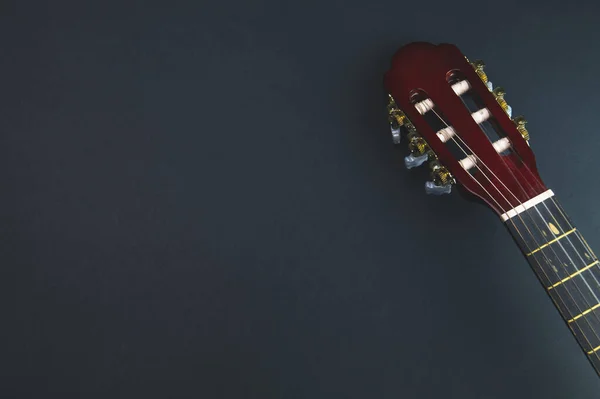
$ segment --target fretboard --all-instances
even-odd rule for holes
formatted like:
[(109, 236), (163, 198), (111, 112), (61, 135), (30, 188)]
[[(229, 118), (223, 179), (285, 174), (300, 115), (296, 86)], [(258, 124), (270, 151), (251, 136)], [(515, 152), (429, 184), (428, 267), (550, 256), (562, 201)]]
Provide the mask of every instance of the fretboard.
[(505, 223), (539, 279), (547, 291), (570, 329), (598, 374), (600, 374), (600, 263), (580, 233), (570, 220), (554, 196), (550, 197), (534, 205), (507, 219)]

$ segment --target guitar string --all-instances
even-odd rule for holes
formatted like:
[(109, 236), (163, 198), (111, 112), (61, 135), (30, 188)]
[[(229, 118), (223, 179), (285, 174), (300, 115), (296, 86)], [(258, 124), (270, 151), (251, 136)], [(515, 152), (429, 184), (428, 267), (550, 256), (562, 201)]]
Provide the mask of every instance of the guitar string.
[[(587, 251), (592, 258), (592, 262), (596, 262), (596, 266), (600, 266), (600, 263), (597, 257), (591, 248), (587, 243), (584, 237), (577, 231), (577, 236), (580, 242)], [(553, 199), (554, 204), (563, 218), (569, 225), (571, 224), (569, 219), (566, 215), (561, 206), (557, 201)], [(596, 355), (600, 360), (600, 351), (596, 351)], [(597, 307), (600, 303), (598, 303), (595, 307)]]
[[(564, 253), (571, 263), (579, 273), (575, 278), (581, 276), (583, 282), (587, 288), (582, 289), (578, 283), (578, 279), (573, 279), (573, 283), (579, 294), (587, 306), (586, 310), (582, 311), (580, 307), (578, 306), (572, 293), (570, 293), (566, 285), (564, 287), (575, 304), (579, 311), (578, 315), (591, 308), (600, 302), (600, 300), (593, 291), (584, 275), (580, 270), (587, 266), (586, 262), (581, 256), (567, 234), (565, 237), (573, 249), (574, 249), (582, 263), (581, 268), (577, 267), (577, 263), (573, 261), (573, 260), (567, 251), (559, 240), (556, 241)], [(521, 183), (511, 168), (509, 168), (505, 158), (501, 157), (506, 167), (522, 191), (524, 192), (525, 190)], [(598, 331), (592, 327), (590, 318), (585, 318), (586, 322), (593, 334), (598, 340), (597, 342), (600, 343), (599, 331)], [(540, 250), (543, 256), (545, 250), (551, 249), (556, 259), (560, 259), (553, 245), (547, 245), (546, 249), (542, 248)], [(546, 255), (545, 257), (548, 264), (555, 272), (555, 274), (561, 283), (563, 279), (559, 276), (557, 270), (550, 261)], [(551, 216), (554, 222), (560, 227), (561, 225), (556, 219), (544, 200), (543, 205)], [(545, 217), (541, 213), (537, 205), (533, 207), (545, 224), (549, 225), (549, 224)], [(540, 227), (534, 217), (528, 212), (526, 213), (536, 226), (537, 229), (541, 231)], [(583, 348), (586, 354), (590, 355), (594, 354), (600, 361), (600, 353), (597, 351), (590, 352), (584, 348)], [(518, 200), (514, 194), (506, 186), (502, 180), (498, 179), (492, 170), (490, 171), (502, 184), (505, 188), (510, 193)], [(588, 297), (583, 292), (589, 293), (593, 296), (596, 302), (593, 304), (589, 302)], [(520, 170), (519, 171), (521, 176), (532, 189), (533, 185), (528, 181)], [(594, 318), (600, 325), (600, 319), (597, 313), (593, 312), (592, 318)], [(568, 231), (574, 230), (573, 227), (567, 218), (563, 217), (569, 226)], [(481, 129), (490, 137), (489, 134), (484, 125), (480, 125)], [(591, 345), (586, 336), (586, 339), (590, 345), (590, 350), (597, 348), (597, 346)], [(584, 336), (583, 330), (579, 324), (576, 325)], [(592, 274), (593, 278), (599, 286), (596, 276)], [(572, 330), (574, 329), (567, 321), (567, 326)], [(576, 314), (568, 319), (578, 316)], [(557, 235), (553, 233), (555, 240)], [(552, 201), (556, 204), (554, 197)], [(464, 141), (460, 137), (460, 141)], [(549, 288), (545, 287), (549, 292)], [(490, 169), (485, 165), (488, 170)], [(558, 291), (556, 291), (558, 295)], [(551, 299), (552, 295), (550, 295)]]
[[(578, 237), (580, 241), (587, 250), (591, 256), (597, 260), (598, 260), (597, 256), (595, 254), (588, 244), (587, 243), (584, 237), (580, 234), (578, 234)], [(557, 201), (553, 199), (554, 204), (561, 214), (562, 217), (566, 220), (569, 225), (570, 223), (569, 219), (568, 217), (564, 212), (561, 206)]]
[[(581, 256), (581, 255), (571, 240), (569, 236), (565, 236), (565, 237), (571, 246), (575, 251), (580, 259), (582, 263), (582, 268), (588, 266), (588, 264)], [(551, 197), (554, 204), (561, 213), (565, 221), (569, 226), (569, 231), (574, 230), (574, 226), (571, 224), (569, 219), (564, 215), (554, 197)], [(511, 174), (515, 179), (516, 182), (523, 191), (525, 190), (518, 179), (516, 177), (514, 173), (511, 168), (509, 168), (504, 157), (500, 157), (505, 165)], [(600, 303), (600, 300), (595, 294), (587, 282), (584, 275), (580, 274), (583, 279), (585, 284), (589, 290), (596, 300), (596, 304)], [(595, 256), (587, 244), (582, 238), (581, 234), (577, 233), (577, 236), (584, 247), (586, 247), (593, 257), (595, 258)], [(541, 202), (551, 216), (553, 220), (556, 224), (560, 226), (560, 225), (554, 215), (550, 210), (546, 202)], [(578, 273), (581, 269), (576, 266), (576, 262), (573, 262), (567, 251), (563, 247), (561, 242), (558, 243), (565, 253), (573, 265), (577, 269)], [(540, 216), (545, 223), (548, 223), (544, 217), (540, 212), (537, 205), (533, 207)], [(523, 179), (528, 183), (531, 188), (533, 188), (533, 186), (525, 177), (521, 171), (517, 169)], [(489, 133), (485, 127), (485, 125), (481, 124), (480, 128), (489, 135), (487, 136), (490, 137)], [(592, 275), (596, 283), (600, 286), (600, 284), (596, 276), (593, 273)], [(528, 165), (526, 163), (525, 166), (530, 173), (535, 177), (535, 175), (531, 171)], [(539, 226), (537, 226), (537, 223), (533, 217), (527, 213), (530, 217), (535, 223), (539, 231)], [(509, 192), (510, 192), (504, 183), (499, 179), (498, 179)], [(579, 290), (582, 296), (583, 298), (583, 293)], [(573, 282), (577, 285), (576, 280)], [(555, 238), (557, 237), (553, 232)], [(493, 171), (489, 171), (493, 174)], [(541, 182), (538, 180), (539, 184)], [(514, 196), (512, 192), (510, 193)], [(555, 255), (557, 255), (554, 250)], [(497, 179), (497, 176), (494, 175)]]
[[(514, 193), (508, 189), (502, 180), (498, 178), (492, 170), (469, 148), (458, 134), (459, 139), (480, 162), (486, 169), (494, 175), (499, 182), (503, 184), (507, 191), (522, 205)], [(492, 186), (493, 188), (497, 190), (507, 203), (511, 204), (501, 191), (490, 179), (483, 170), (479, 167), (477, 161), (475, 164), (477, 170), (479, 170)], [(520, 214), (517, 215), (538, 247), (540, 247), (539, 243), (525, 222)], [(505, 212), (504, 208), (492, 197), (479, 181), (471, 176), (472, 179), (489, 195), (499, 208)], [(529, 245), (525, 240), (521, 232), (511, 218), (510, 224), (511, 223), (523, 241), (529, 252), (530, 250)], [(565, 286), (565, 289), (581, 315), (582, 312), (580, 306), (574, 299), (573, 295)], [(547, 273), (541, 265), (539, 259), (534, 258), (539, 267), (540, 271), (544, 274), (547, 280), (551, 281)], [(562, 296), (557, 290), (556, 292), (560, 301), (563, 303), (567, 311), (570, 310)], [(448, 125), (442, 117), (433, 109), (432, 109), (438, 118), (448, 127)], [(552, 264), (542, 249), (541, 254), (546, 260), (548, 264)], [(591, 348), (592, 346), (587, 336), (584, 331), (581, 332)], [(461, 149), (464, 154), (468, 156), (464, 149), (458, 144), (454, 138), (453, 139), (454, 143)], [(587, 304), (587, 299), (582, 295), (581, 290), (577, 287), (580, 294), (584, 299)], [(535, 220), (532, 219), (538, 230), (541, 231)], [(556, 277), (560, 279), (557, 272), (555, 271)], [(587, 325), (591, 323), (586, 319)], [(550, 295), (551, 299), (556, 302), (552, 296)], [(516, 178), (516, 177), (513, 173), (513, 177)], [(551, 249), (555, 252), (554, 248)], [(557, 256), (556, 252), (554, 256)], [(597, 335), (593, 329), (595, 335)], [(556, 306), (560, 309), (560, 307)]]
[[(568, 280), (559, 279), (559, 285), (566, 284), (571, 280), (587, 307), (584, 311), (579, 310), (578, 314), (571, 317), (570, 320), (575, 321), (575, 317), (581, 318), (587, 312), (591, 314), (583, 319), (586, 323), (596, 338), (599, 338), (595, 345), (591, 345), (586, 337), (589, 344), (589, 350), (581, 345), (583, 350), (591, 361), (592, 357), (600, 361), (600, 352), (598, 351), (600, 340), (597, 329), (592, 328), (592, 319), (600, 325), (600, 318), (597, 312), (593, 312), (594, 308), (600, 303), (600, 301), (584, 275), (585, 269), (588, 265), (575, 246), (568, 235), (562, 238), (567, 238), (567, 240), (581, 261), (581, 266), (577, 267), (577, 263), (571, 257), (556, 234), (552, 233), (554, 235), (556, 242), (560, 247), (576, 270), (577, 275), (570, 277), (572, 273), (568, 273)], [(583, 326), (578, 323), (573, 324), (566, 320), (567, 327), (575, 333), (576, 328), (584, 335)], [(542, 204), (550, 215), (555, 223), (564, 231), (545, 201)], [(574, 227), (566, 216), (561, 212), (564, 220), (569, 226), (567, 231), (574, 231)], [(547, 224), (548, 223), (540, 211), (539, 204), (533, 207), (542, 220)], [(579, 276), (587, 288), (583, 287), (583, 292), (578, 281), (580, 281)], [(593, 297), (593, 304), (588, 300), (589, 296), (585, 295), (584, 291)], [(524, 189), (512, 171), (511, 173), (521, 188)], [(598, 286), (598, 280), (595, 274), (592, 273), (592, 277)], [(590, 265), (598, 265), (597, 260), (592, 259)], [(554, 197), (552, 200), (555, 206), (559, 209), (558, 205)], [(553, 245), (547, 246), (552, 248), (555, 255), (558, 258)], [(582, 243), (581, 236), (577, 231), (576, 234)], [(568, 285), (562, 286), (568, 293)], [(520, 175), (524, 178), (523, 173), (519, 170)], [(532, 216), (531, 218), (535, 224), (535, 220)], [(533, 188), (533, 184), (527, 183)], [(592, 363), (595, 369), (597, 367)], [(553, 284), (551, 287), (556, 288)], [(506, 161), (503, 160), (506, 166)], [(550, 288), (546, 287), (549, 291)]]
[[(563, 230), (563, 234), (567, 231), (571, 231), (576, 230), (567, 216), (562, 213), (555, 198), (551, 197), (552, 201), (561, 214), (565, 222), (568, 226), (567, 230), (563, 229), (553, 213), (550, 209), (545, 200), (540, 204), (533, 206), (534, 209), (545, 223), (548, 224), (548, 222), (541, 213), (538, 207), (542, 204), (554, 222)], [(565, 253), (574, 267), (579, 271), (588, 266), (586, 260), (582, 258), (580, 253), (571, 240), (570, 235), (565, 235), (566, 239), (578, 256), (582, 263), (581, 268), (577, 267), (577, 264), (571, 258), (568, 253), (564, 248), (558, 239), (557, 242)], [(521, 190), (525, 191), (525, 189), (510, 167), (508, 167), (505, 157), (501, 157), (505, 165), (521, 189)], [(593, 291), (585, 278), (582, 274), (573, 277), (581, 276), (583, 279), (585, 284), (596, 300), (596, 304), (600, 302), (600, 300)], [(595, 256), (587, 244), (582, 240), (582, 236), (577, 231), (576, 235), (581, 243), (591, 252), (590, 256), (596, 257)], [(534, 188), (532, 184), (527, 180), (521, 170), (517, 169), (523, 180), (532, 188)], [(538, 183), (542, 184), (542, 182), (532, 173), (530, 168), (524, 163), (525, 166)], [(594, 280), (600, 287), (600, 283), (595, 275), (591, 274)], [(534, 218), (530, 216), (536, 225), (538, 225)], [(556, 240), (557, 234), (551, 232)], [(487, 133), (488, 133), (484, 126), (481, 127)], [(500, 182), (507, 188), (502, 181)], [(563, 235), (559, 232), (558, 236)]]
[[(600, 300), (590, 285), (584, 273), (588, 268), (600, 266), (597, 259), (585, 241), (580, 233), (576, 231), (576, 236), (578, 237), (579, 241), (590, 253), (591, 258), (587, 261), (582, 257), (580, 252), (574, 244), (569, 235), (563, 236), (576, 254), (581, 263), (580, 268), (576, 265), (580, 262), (575, 262), (569, 254), (556, 234), (551, 232), (556, 240), (557, 243), (569, 260), (571, 264), (576, 270), (577, 275), (576, 275), (567, 279), (571, 280), (572, 278), (574, 284), (587, 306), (586, 310), (591, 309), (595, 306), (600, 304)], [(569, 219), (562, 211), (555, 198), (551, 196), (551, 201), (559, 211), (563, 219), (568, 226), (567, 232), (576, 230)], [(519, 187), (525, 192), (525, 189), (511, 168), (509, 168), (505, 157), (501, 157), (503, 162)], [(553, 212), (549, 209), (547, 202), (543, 201), (541, 205), (545, 208), (547, 212), (555, 223), (563, 230), (562, 233), (565, 233)], [(540, 211), (539, 204), (532, 207), (542, 220), (550, 227), (548, 221)], [(520, 169), (517, 170), (523, 180), (532, 188), (534, 188), (530, 181), (526, 178)], [(536, 179), (535, 181), (542, 184), (540, 180), (532, 173), (528, 165), (525, 162), (524, 164), (529, 173)], [(596, 285), (600, 287), (600, 283), (596, 275), (590, 270), (591, 275)], [(593, 312), (592, 318), (596, 320), (600, 326), (600, 317), (597, 312)], [(539, 230), (540, 229), (534, 217), (528, 212), (527, 214)], [(554, 246), (549, 245), (546, 249), (550, 248), (557, 259), (559, 259), (558, 255), (554, 249)], [(480, 124), (480, 128), (490, 137), (491, 137), (484, 124)], [(591, 328), (600, 343), (599, 331)], [(588, 301), (589, 296), (584, 295), (584, 292), (590, 294), (593, 298), (593, 304)], [(585, 286), (582, 291), (578, 282), (581, 278)], [(514, 192), (513, 194), (500, 179), (498, 179), (507, 190), (509, 192), (514, 196)], [(560, 284), (566, 283), (562, 277), (559, 281)], [(596, 354), (596, 355), (600, 361), (600, 352)], [(599, 346), (590, 348), (593, 349), (600, 348)], [(546, 287), (548, 290), (556, 287), (550, 286), (553, 288)], [(566, 285), (563, 287), (568, 290)], [(588, 318), (588, 324), (591, 324)], [(556, 271), (550, 263), (551, 267)], [(568, 272), (568, 276), (572, 275)], [(597, 350), (592, 353), (599, 352)], [(544, 250), (542, 247), (542, 254)], [(582, 314), (583, 312), (578, 313)], [(578, 325), (579, 328), (582, 328)]]
[[(600, 304), (600, 300), (588, 282), (583, 273), (588, 270), (580, 271), (589, 266), (596, 268), (600, 266), (598, 259), (581, 234), (577, 230), (575, 233), (579, 241), (588, 252), (590, 257), (589, 262), (584, 259), (571, 240), (569, 236), (565, 237), (581, 261), (581, 268), (578, 268), (569, 255), (567, 256), (576, 269), (578, 274), (572, 278), (581, 277), (592, 295), (596, 299), (596, 303), (588, 307), (585, 311), (578, 314), (579, 317), (585, 316), (583, 312), (590, 312), (600, 325), (600, 316), (594, 311)], [(563, 211), (561, 206), (553, 196), (552, 202), (561, 215), (563, 219), (568, 226), (568, 231), (574, 230), (574, 227), (569, 219)], [(587, 355), (593, 355), (600, 361), (600, 345), (590, 348), (590, 351), (586, 351)], [(556, 224), (560, 225), (553, 213), (545, 202), (542, 203)], [(600, 282), (595, 274), (591, 273), (592, 269), (588, 268), (597, 286), (600, 287)], [(537, 206), (533, 207), (539, 215), (544, 219)], [(566, 254), (567, 252), (560, 241), (557, 242)], [(530, 167), (525, 164), (526, 169), (531, 173)], [(598, 337), (598, 333), (592, 328), (591, 329)], [(572, 323), (567, 323), (570, 329)], [(573, 283), (577, 286), (576, 279)], [(589, 318), (585, 317), (586, 321)], [(524, 175), (520, 172), (522, 176)]]
[[(510, 203), (504, 196), (502, 193), (486, 175), (481, 168), (477, 167), (477, 168), (497, 191), (499, 192), (508, 203)], [(516, 226), (513, 220), (511, 218), (511, 223), (527, 247), (529, 253), (530, 251), (529, 246), (523, 237), (523, 235)], [(565, 287), (567, 293), (571, 298), (572, 302), (574, 303), (580, 314), (582, 313), (581, 309), (578, 304), (575, 300), (572, 293)], [(519, 214), (519, 217), (532, 238), (533, 238), (536, 245), (539, 249), (540, 246), (535, 237), (531, 232), (528, 227), (525, 223)], [(551, 281), (547, 273), (543, 268), (537, 258), (535, 258), (536, 264), (537, 262), (540, 270), (545, 276), (548, 281)], [(565, 307), (567, 311), (570, 310), (566, 302), (558, 291), (556, 291), (559, 300)], [(587, 343), (590, 348), (594, 347), (593, 346), (590, 341), (590, 339), (582, 329), (582, 334), (584, 339)], [(590, 321), (586, 319), (585, 321), (589, 326), (592, 331), (594, 331), (594, 335), (598, 338), (597, 334), (591, 326)], [(495, 175), (491, 169), (483, 162), (481, 162), (491, 173)], [(459, 148), (467, 155), (463, 148), (455, 141)], [(498, 204), (494, 198), (494, 202), (504, 211), (503, 207)], [(442, 120), (445, 124), (445, 121), (434, 111), (440, 120)], [(479, 185), (483, 188), (481, 184), (476, 179), (472, 177)], [(549, 260), (542, 250), (542, 254), (549, 262)], [(557, 301), (551, 296), (553, 295), (549, 295), (553, 302)], [(509, 193), (514, 194), (509, 189), (505, 187)], [(468, 147), (464, 142), (461, 137), (461, 141)], [(501, 183), (504, 183), (499, 179), (496, 177)], [(556, 304), (558, 309), (560, 310), (560, 307)], [(473, 151), (469, 149), (470, 152), (473, 153)], [(581, 348), (586, 352), (585, 348)], [(539, 229), (536, 222), (536, 228), (537, 226), (539, 231)], [(583, 296), (580, 291), (580, 295)], [(560, 280), (558, 276), (556, 277)], [(488, 191), (484, 189), (486, 192)], [(557, 273), (554, 274), (557, 275)]]
[[(491, 184), (494, 189), (503, 197), (506, 202), (511, 204), (501, 191), (490, 179), (483, 170), (479, 167), (476, 161), (475, 166)], [(471, 177), (494, 201), (499, 208), (505, 213), (506, 211), (490, 194), (477, 179), (472, 176)], [(532, 232), (522, 218), (519, 213), (518, 216), (534, 241), (538, 249), (540, 246)], [(511, 223), (529, 250), (530, 250), (529, 245), (526, 241), (521, 232), (517, 227), (511, 217)], [(541, 265), (540, 261), (535, 257), (536, 262), (548, 281), (551, 281), (548, 275)], [(574, 299), (572, 294), (567, 289), (567, 292), (578, 309), (581, 314), (581, 309)], [(441, 121), (448, 127), (449, 126), (441, 116), (433, 108), (432, 110)], [(453, 137), (452, 139), (454, 142), (467, 157), (468, 155), (464, 149), (459, 145)], [(557, 292), (560, 301), (564, 304), (567, 309), (566, 302), (558, 292)], [(590, 347), (592, 346), (588, 337), (584, 334), (584, 338)], [(483, 162), (480, 163), (493, 174), (493, 171)], [(460, 137), (460, 135), (456, 134), (467, 148), (469, 147)], [(481, 161), (477, 155), (469, 148), (469, 151), (477, 157)], [(548, 260), (547, 256), (542, 251), (542, 255)], [(507, 191), (514, 195), (508, 188)], [(502, 184), (502, 181), (496, 177)], [(521, 204), (517, 197), (515, 196), (519, 202)], [(585, 321), (589, 324), (588, 320)]]
[[(498, 178), (494, 172), (475, 154), (473, 152), (460, 136), (461, 135), (456, 135), (459, 139), (467, 148), (470, 152), (476, 156), (476, 157), (488, 171), (492, 173), (492, 174), (517, 201), (520, 202), (513, 192), (506, 186), (502, 180)], [(574, 283), (578, 292), (580, 296), (586, 304), (588, 310), (591, 306), (591, 305), (575, 280)], [(572, 294), (565, 285), (565, 289), (568, 295), (571, 299), (580, 314), (584, 313), (573, 296), (573, 292)], [(598, 336), (598, 332), (592, 327), (590, 320), (586, 318), (585, 321), (592, 331), (594, 336), (600, 341), (600, 336)], [(585, 333), (581, 327), (582, 326), (577, 325), (581, 331), (590, 348), (593, 349), (594, 347), (591, 343), (589, 337)], [(519, 217), (523, 223), (536, 244), (539, 249), (540, 246), (536, 239), (522, 219), (519, 213)], [(560, 300), (564, 305), (567, 311), (571, 311), (570, 310), (565, 301), (558, 291), (555, 291), (559, 297)], [(548, 277), (548, 273), (542, 268), (541, 264), (537, 258), (534, 258), (538, 264), (540, 269), (544, 274), (549, 281), (551, 281)], [(489, 178), (483, 173), (486, 178), (497, 190), (510, 205), (510, 203), (497, 187), (493, 184)], [(542, 257), (543, 255), (546, 260), (548, 265), (552, 266), (551, 262), (544, 252), (543, 247), (541, 250)], [(538, 231), (541, 231), (540, 227), (532, 216), (528, 213), (527, 213), (530, 218), (534, 223)], [(567, 252), (564, 248), (561, 243), (559, 243), (561, 247), (573, 265), (575, 265), (575, 263), (569, 256)], [(444, 119), (434, 110), (437, 116), (442, 122), (448, 126)], [(556, 252), (552, 246), (548, 246), (554, 253), (555, 257), (558, 258), (558, 256)], [(563, 280), (558, 275), (557, 270), (553, 270), (556, 272), (554, 274), (559, 281)], [(487, 132), (484, 125), (479, 125), (481, 129), (489, 135), (489, 132)], [(465, 155), (469, 155), (461, 147), (456, 141), (454, 141), (461, 149)], [(585, 280), (585, 283), (592, 294), (593, 292)], [(512, 171), (509, 173), (511, 173), (515, 179), (519, 183), (516, 177)], [(510, 172), (510, 169), (503, 158), (505, 164)], [(540, 213), (540, 217), (547, 223), (542, 215)], [(588, 351), (584, 348), (581, 348), (589, 355)], [(597, 320), (598, 318), (597, 314), (593, 315)], [(567, 328), (573, 329), (569, 324)], [(522, 234), (518, 232), (522, 239)], [(519, 184), (522, 190), (524, 188)], [(477, 169), (481, 171), (481, 167)], [(553, 295), (549, 295), (551, 299)], [(516, 228), (513, 221), (513, 226)], [(569, 317), (570, 320), (573, 317)], [(559, 223), (555, 221), (557, 224)], [(463, 102), (464, 105), (464, 99)]]
[[(575, 230), (569, 219), (564, 213), (554, 197), (551, 197), (551, 200), (569, 227), (568, 231)], [(575, 233), (578, 238), (580, 243), (584, 246), (595, 260), (595, 262), (599, 261), (585, 240), (579, 232)], [(587, 261), (582, 258), (581, 255), (571, 240), (570, 236), (564, 236), (575, 251), (582, 262), (582, 268), (588, 266)], [(516, 182), (524, 192), (525, 191), (519, 180), (515, 176), (513, 171), (508, 166), (504, 157), (501, 158), (509, 171), (514, 177)], [(548, 207), (546, 201), (542, 202), (542, 203), (556, 224), (560, 225), (552, 212)], [(582, 275), (584, 282), (596, 300), (597, 305), (600, 301), (591, 288), (585, 279), (585, 276)], [(573, 265), (580, 271), (576, 264), (570, 257), (560, 241), (559, 244)], [(520, 169), (517, 169), (521, 176), (529, 185), (532, 189), (534, 187), (524, 176)], [(543, 220), (547, 223), (543, 216), (540, 212), (538, 208), (539, 205), (533, 207)], [(524, 163), (525, 167), (536, 180), (541, 183), (531, 171), (528, 165)], [(596, 275), (592, 274), (592, 276), (597, 284), (600, 286), (600, 284)], [(483, 124), (479, 126), (487, 133), (488, 133), (484, 125)], [(510, 192), (501, 180), (499, 180), (504, 186)], [(597, 262), (596, 266), (600, 266)], [(590, 258), (592, 262), (594, 259)]]
[[(589, 291), (596, 301), (596, 304), (590, 304), (586, 296), (582, 294), (588, 306), (588, 309), (571, 318), (572, 319), (582, 314), (600, 303), (600, 300), (588, 282), (584, 274), (586, 270), (582, 270), (587, 267), (587, 263), (583, 258), (570, 239), (568, 235), (565, 237), (581, 261), (581, 268), (574, 266), (578, 274), (565, 282), (566, 284), (570, 280), (572, 280), (574, 285), (579, 288), (577, 281), (580, 277)], [(600, 339), (598, 329), (594, 329), (591, 325), (590, 317), (584, 317), (596, 337), (599, 338), (598, 343), (599, 345), (590, 345), (589, 351), (586, 350), (586, 354), (594, 356), (596, 359), (600, 360), (600, 352), (598, 352), (598, 348), (600, 344)], [(556, 242), (566, 254), (571, 264), (576, 265), (576, 263), (571, 258), (561, 242), (558, 239)], [(592, 311), (590, 316), (600, 324), (600, 317), (597, 312)], [(591, 268), (589, 270), (598, 287), (599, 286), (597, 276), (591, 272)], [(544, 206), (551, 215), (553, 220), (558, 224), (555, 218), (550, 211), (546, 204)], [(535, 209), (542, 219), (543, 217), (536, 205)], [(573, 329), (572, 324), (567, 322), (569, 328)], [(563, 286), (566, 291), (568, 286)], [(576, 231), (576, 235), (580, 234)], [(566, 218), (565, 220), (570, 224)], [(577, 323), (576, 326), (580, 327)]]
[[(553, 196), (551, 198), (553, 203), (569, 227), (569, 231), (574, 227), (560, 205)], [(577, 236), (581, 244), (586, 248), (589, 253), (589, 255), (597, 261), (598, 259), (594, 252), (589, 246), (581, 234), (577, 232)], [(524, 164), (526, 169), (533, 175), (528, 165)], [(554, 217), (553, 214), (546, 205), (546, 208), (550, 214)], [(569, 241), (574, 248), (575, 248), (571, 241), (570, 242), (570, 238)], [(554, 220), (558, 225), (558, 222), (555, 218)], [(600, 284), (596, 278), (596, 282), (600, 285)], [(582, 259), (584, 262), (586, 261)], [(545, 201), (544, 204), (545, 206)]]

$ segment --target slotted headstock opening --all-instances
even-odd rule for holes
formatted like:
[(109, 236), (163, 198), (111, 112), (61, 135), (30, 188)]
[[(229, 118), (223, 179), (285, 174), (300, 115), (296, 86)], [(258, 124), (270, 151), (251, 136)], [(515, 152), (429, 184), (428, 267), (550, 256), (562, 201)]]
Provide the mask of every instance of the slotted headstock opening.
[[(420, 89), (411, 91), (410, 100), (416, 111), (420, 113), (427, 124), (436, 134), (437, 139), (444, 144), (454, 158), (458, 160), (467, 159), (472, 159), (473, 153), (464, 143), (460, 143), (459, 136), (457, 136), (456, 131), (450, 124), (448, 118), (444, 116), (444, 112), (436, 104), (424, 90)], [(467, 171), (471, 174), (477, 173), (477, 168), (468, 168)]]
[(510, 108), (504, 99), (503, 90), (492, 90), (491, 83), (479, 65), (471, 64), (455, 46), (446, 44), (436, 46), (428, 43), (413, 43), (399, 50), (394, 57), (392, 67), (386, 75), (385, 83), (388, 90), (414, 126), (421, 140), (427, 143), (438, 162), (446, 167), (463, 187), (482, 199), (500, 214), (547, 190), (538, 175), (534, 155), (518, 129), (519, 124), (511, 119)]
[(485, 114), (488, 118), (478, 123), (482, 132), (494, 146), (501, 156), (506, 156), (514, 153), (512, 150), (512, 144), (505, 133), (500, 126), (494, 114), (487, 109), (483, 100), (477, 91), (471, 90), (472, 86), (465, 74), (458, 70), (452, 70), (447, 75), (447, 81), (455, 93), (461, 100), (466, 109), (472, 114), (486, 110)]

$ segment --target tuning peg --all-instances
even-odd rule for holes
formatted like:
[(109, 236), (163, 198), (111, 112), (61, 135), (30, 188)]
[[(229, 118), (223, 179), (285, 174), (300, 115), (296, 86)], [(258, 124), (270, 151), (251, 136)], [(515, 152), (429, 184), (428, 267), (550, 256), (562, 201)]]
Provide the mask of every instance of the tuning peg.
[(486, 73), (484, 72), (485, 64), (482, 60), (474, 60), (476, 61), (470, 63), (479, 77), (487, 87), (489, 91), (493, 91), (493, 85), (491, 81), (489, 81), (489, 79)]
[(497, 101), (501, 107), (507, 114), (510, 118), (512, 115), (512, 109), (508, 104), (504, 98), (505, 94), (506, 94), (505, 90), (501, 87), (496, 87), (493, 91), (493, 93)]
[(394, 144), (399, 144), (401, 141), (401, 127), (409, 123), (408, 119), (404, 113), (397, 106), (392, 96), (388, 94), (389, 100), (387, 107), (388, 113), (388, 118)]
[(430, 150), (428, 144), (422, 137), (418, 136), (415, 130), (410, 130), (408, 135), (409, 141), (409, 150), (412, 152), (408, 156), (404, 158), (405, 165), (407, 169), (410, 169), (421, 166), (423, 164), (429, 159), (433, 159), (434, 157), (433, 151)]
[(516, 125), (517, 130), (518, 130), (523, 138), (527, 141), (531, 138), (530, 137), (528, 130), (525, 126), (527, 122), (525, 118), (522, 116), (518, 116), (513, 119), (513, 121)]
[(393, 142), (395, 144), (400, 144), (401, 142), (401, 130), (400, 128), (396, 128), (391, 124), (390, 123), (390, 128), (392, 136)]
[(452, 185), (455, 183), (455, 179), (446, 167), (442, 166), (437, 160), (433, 160), (430, 165), (432, 170), (431, 174), (432, 180), (425, 183), (425, 190), (427, 194), (438, 195), (446, 194), (450, 194)]
[(402, 126), (407, 120), (407, 118), (403, 111), (399, 109), (395, 102), (395, 101), (392, 96), (388, 94), (389, 99), (387, 107), (388, 113), (389, 116), (391, 120), (395, 120), (398, 126)]
[(471, 64), (475, 70), (475, 71), (482, 81), (487, 84), (489, 79), (488, 78), (487, 74), (484, 72), (485, 64), (482, 60), (475, 60), (475, 61), (471, 63)]
[(450, 194), (451, 192), (452, 186), (450, 185), (445, 185), (439, 186), (435, 184), (435, 183), (431, 181), (427, 181), (425, 184), (425, 190), (426, 194), (431, 195), (437, 195)]
[(426, 141), (422, 137), (412, 134), (410, 137), (409, 145), (409, 149), (412, 155), (418, 157), (426, 154), (429, 149), (429, 147)]
[(402, 126), (407, 122), (407, 118), (405, 114), (400, 110), (396, 108), (392, 108), (389, 113), (390, 113), (390, 116), (395, 122), (398, 126)]
[(435, 184), (440, 185), (450, 185), (455, 183), (455, 179), (446, 167), (441, 165), (438, 160), (433, 160), (430, 165), (431, 169), (431, 177)]
[(411, 154), (410, 154), (404, 158), (405, 168), (410, 169), (421, 166), (423, 164), (428, 160), (429, 156), (426, 154), (419, 156), (416, 157)]

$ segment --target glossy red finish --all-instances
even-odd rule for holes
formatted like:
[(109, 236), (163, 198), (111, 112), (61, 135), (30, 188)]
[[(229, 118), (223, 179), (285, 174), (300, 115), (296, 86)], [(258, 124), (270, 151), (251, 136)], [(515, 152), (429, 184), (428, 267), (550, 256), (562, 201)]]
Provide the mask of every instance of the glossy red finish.
[[(521, 136), (513, 122), (504, 111), (457, 47), (450, 44), (435, 45), (417, 41), (403, 47), (394, 55), (391, 68), (385, 75), (385, 87), (412, 122), (421, 136), (426, 140), (431, 148), (438, 156), (441, 163), (446, 166), (465, 189), (479, 197), (499, 214), (503, 213), (536, 196), (547, 190), (538, 174), (534, 155), (527, 143)], [(411, 93), (415, 90), (424, 90), (436, 105), (436, 111), (441, 111), (450, 126), (454, 127), (458, 135), (481, 161), (478, 163), (479, 171), (473, 176), (463, 169), (444, 143), (440, 141), (435, 132), (423, 116), (418, 113), (410, 99)], [(458, 69), (463, 74), (480, 97), (505, 135), (511, 140), (513, 153), (507, 156), (499, 155), (447, 81), (447, 74)]]

